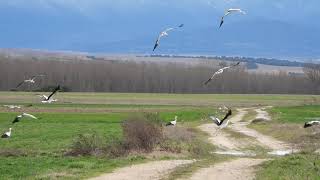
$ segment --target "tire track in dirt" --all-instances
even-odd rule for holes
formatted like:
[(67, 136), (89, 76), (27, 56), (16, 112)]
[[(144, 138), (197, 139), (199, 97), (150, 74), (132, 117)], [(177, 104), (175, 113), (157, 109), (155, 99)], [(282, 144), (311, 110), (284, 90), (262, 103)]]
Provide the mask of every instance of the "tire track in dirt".
[(258, 165), (266, 161), (267, 160), (261, 159), (255, 159), (241, 158), (236, 160), (215, 164), (217, 165), (211, 166), (212, 167), (202, 169), (194, 174), (193, 175), (190, 179), (191, 180), (222, 180), (253, 180), (255, 176), (255, 171), (253, 167)]
[(167, 160), (165, 161), (156, 161), (142, 164), (134, 165), (131, 166), (118, 169), (111, 173), (105, 174), (95, 178), (89, 179), (92, 180), (153, 180), (160, 179), (166, 176), (176, 168), (185, 165), (190, 164), (194, 162), (193, 160)]

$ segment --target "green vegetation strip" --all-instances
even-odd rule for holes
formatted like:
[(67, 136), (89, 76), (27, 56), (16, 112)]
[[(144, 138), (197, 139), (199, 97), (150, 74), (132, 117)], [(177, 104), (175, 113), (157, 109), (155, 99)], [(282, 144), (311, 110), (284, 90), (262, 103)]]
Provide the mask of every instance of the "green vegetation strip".
[(296, 180), (307, 179), (315, 179), (313, 180), (319, 179), (320, 175), (320, 159), (319, 154), (298, 154), (296, 155), (292, 155), (266, 162), (260, 167), (256, 177), (257, 180), (284, 179)]

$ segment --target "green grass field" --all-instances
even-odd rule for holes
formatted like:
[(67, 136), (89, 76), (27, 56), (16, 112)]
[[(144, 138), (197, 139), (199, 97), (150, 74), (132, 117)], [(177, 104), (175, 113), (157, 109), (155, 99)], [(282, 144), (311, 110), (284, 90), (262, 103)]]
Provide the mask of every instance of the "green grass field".
[[(96, 133), (107, 139), (122, 136), (121, 123), (129, 116), (133, 114), (144, 112), (151, 108), (158, 111), (162, 120), (169, 121), (173, 119), (175, 115), (179, 116), (179, 120), (181, 124), (187, 124), (193, 126), (202, 123), (198, 121), (214, 109), (188, 106), (173, 106), (155, 105), (151, 106), (143, 105), (133, 105), (129, 104), (123, 105), (90, 104), (92, 105), (80, 104), (35, 104), (31, 107), (24, 107), (16, 112), (3, 108), (0, 109), (0, 131), (5, 132), (9, 127), (13, 127), (12, 138), (0, 140), (0, 179), (35, 179), (48, 179), (57, 178), (76, 179), (88, 177), (95, 175), (96, 173), (107, 172), (119, 167), (134, 163), (139, 163), (148, 160), (142, 157), (129, 156), (124, 158), (111, 159), (98, 157), (71, 157), (65, 155), (74, 140), (78, 135)], [(21, 112), (31, 113), (40, 119), (34, 120), (24, 119), (19, 123), (12, 125), (13, 118)], [(93, 111), (89, 113), (80, 111), (88, 108)], [(100, 112), (101, 109), (107, 110), (112, 108), (112, 112)], [(30, 103), (25, 103), (21, 105), (26, 105)], [(18, 167), (19, 171), (15, 171)]]
[(292, 155), (274, 160), (266, 163), (260, 167), (256, 178), (260, 180), (271, 179), (288, 179), (292, 180), (309, 179), (320, 179), (320, 155), (313, 152), (320, 148), (320, 144), (319, 131), (313, 128), (303, 129), (304, 122), (311, 120), (313, 118), (320, 118), (320, 105), (311, 105), (307, 106), (279, 107), (276, 107), (270, 109), (273, 119), (273, 123), (267, 123), (251, 125), (251, 127), (263, 133), (274, 137), (278, 139), (292, 143), (299, 149), (305, 152), (297, 155)]
[[(302, 122), (307, 118), (320, 116), (317, 110), (320, 106), (311, 106), (301, 110), (297, 105), (314, 104), (320, 102), (320, 96), (263, 95), (220, 95), (146, 94), (104, 93), (58, 93), (59, 102), (52, 104), (40, 104), (36, 93), (10, 92), (0, 92), (0, 131), (4, 133), (9, 127), (13, 127), (12, 138), (0, 140), (0, 179), (52, 179), (56, 178), (67, 179), (81, 179), (94, 176), (100, 173), (110, 172), (116, 168), (136, 163), (152, 160), (143, 156), (130, 155), (122, 158), (112, 158), (90, 156), (86, 157), (73, 157), (65, 155), (78, 135), (96, 133), (107, 139), (122, 136), (121, 124), (125, 119), (133, 114), (147, 112), (157, 112), (162, 120), (166, 122), (172, 120), (177, 114), (179, 125), (191, 127), (207, 122), (207, 115), (216, 113), (216, 106), (226, 105), (233, 106), (243, 106), (248, 107), (262, 105), (274, 105), (285, 106), (272, 108), (272, 114), (277, 117), (277, 121), (284, 123), (291, 122), (295, 123)], [(31, 120), (25, 119), (14, 125), (10, 124), (14, 117), (22, 112), (31, 113), (41, 119)], [(1, 106), (5, 104), (19, 104), (24, 106), (21, 110), (10, 110)], [(294, 119), (293, 116), (300, 116), (299, 120)], [(307, 116), (303, 113), (307, 111)], [(289, 108), (297, 108), (293, 110)]]

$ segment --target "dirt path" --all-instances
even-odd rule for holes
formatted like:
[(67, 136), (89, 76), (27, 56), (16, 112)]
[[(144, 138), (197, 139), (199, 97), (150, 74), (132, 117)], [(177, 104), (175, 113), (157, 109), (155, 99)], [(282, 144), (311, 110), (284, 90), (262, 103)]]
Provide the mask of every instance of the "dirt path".
[(194, 174), (190, 179), (191, 180), (220, 180), (218, 179), (225, 180), (250, 180), (254, 179), (255, 175), (254, 166), (258, 165), (262, 163), (267, 160), (259, 159), (255, 159), (242, 158), (231, 161), (220, 163), (215, 165), (211, 167), (202, 169)]
[[(212, 123), (201, 125), (199, 128), (203, 131), (207, 132), (210, 136), (209, 140), (221, 150), (214, 153), (221, 154), (225, 153), (225, 155), (235, 155), (241, 157), (247, 152), (242, 152), (239, 149), (247, 147), (251, 145), (259, 145), (272, 151), (268, 154), (275, 155), (283, 155), (288, 154), (290, 147), (286, 144), (271, 137), (262, 134), (252, 129), (248, 128), (249, 122), (243, 121), (244, 116), (248, 113), (248, 109), (238, 109), (238, 113), (230, 119), (231, 125), (229, 126), (229, 130), (236, 132), (252, 138), (253, 139), (231, 137), (227, 132), (222, 130), (218, 133), (216, 133), (218, 127)], [(220, 163), (215, 165), (208, 168), (201, 169), (193, 175), (190, 179), (193, 180), (220, 179), (226, 179), (231, 180), (235, 179), (240, 180), (254, 179), (255, 175), (255, 166), (260, 164), (268, 160), (266, 159), (239, 158), (235, 160), (227, 162)], [(257, 114), (257, 118), (268, 120), (272, 120), (271, 119), (267, 112), (262, 109), (256, 109)]]
[(260, 109), (255, 109), (255, 110), (257, 113), (256, 119), (262, 119), (267, 121), (271, 121), (271, 118), (269, 114), (268, 115), (268, 111), (267, 113), (264, 108)]
[(177, 167), (184, 165), (193, 163), (195, 161), (189, 160), (170, 160), (166, 161), (159, 161), (151, 162), (143, 164), (135, 165), (129, 167), (125, 167), (114, 171), (113, 173), (105, 174), (95, 178), (89, 179), (92, 180), (153, 180), (160, 179), (166, 176), (167, 175)]
[[(254, 130), (247, 127), (247, 125), (250, 123), (246, 122), (239, 122), (241, 121), (243, 117), (247, 112), (245, 109), (238, 109), (241, 118), (235, 116), (232, 120), (232, 122), (230, 118), (230, 120), (233, 124), (230, 127), (231, 129), (235, 131), (254, 138), (260, 143), (260, 145), (270, 149), (274, 151), (278, 151), (278, 150), (282, 151), (290, 149), (290, 146), (285, 143), (275, 139), (275, 138), (268, 136), (262, 134)], [(267, 118), (269, 116), (267, 112), (260, 109), (256, 112), (258, 112), (257, 117)]]
[[(235, 138), (232, 137), (227, 133), (222, 130), (218, 130), (220, 129), (213, 123), (209, 124), (205, 124), (198, 127), (205, 132), (209, 134), (209, 141), (219, 148), (219, 149), (229, 151), (236, 151), (243, 148), (247, 147), (251, 145), (255, 145), (257, 143), (256, 142), (243, 139)], [(235, 121), (237, 126), (238, 122), (242, 120), (242, 119), (246, 113), (245, 111), (239, 111), (236, 115), (229, 119), (233, 124)]]

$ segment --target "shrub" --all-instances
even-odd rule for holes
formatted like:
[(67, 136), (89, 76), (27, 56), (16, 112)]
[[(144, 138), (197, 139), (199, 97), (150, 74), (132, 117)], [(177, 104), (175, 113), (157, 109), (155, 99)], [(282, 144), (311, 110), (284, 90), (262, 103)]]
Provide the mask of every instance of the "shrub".
[(110, 139), (107, 143), (105, 149), (104, 147), (104, 151), (109, 157), (114, 158), (121, 157), (127, 155), (129, 152), (129, 148), (125, 142), (121, 139), (114, 137), (115, 138), (110, 138)]
[(123, 128), (124, 142), (129, 149), (132, 150), (142, 151), (147, 152), (151, 152), (154, 148), (161, 140), (163, 136), (162, 129), (162, 127), (156, 123), (152, 121), (148, 120), (146, 116), (136, 116), (130, 118), (123, 123), (122, 128)]
[(97, 155), (102, 153), (101, 150), (104, 143), (103, 144), (102, 138), (97, 135), (97, 133), (92, 133), (94, 134), (81, 134), (76, 138), (71, 147), (71, 150), (67, 153), (68, 155), (77, 156), (82, 156)]

